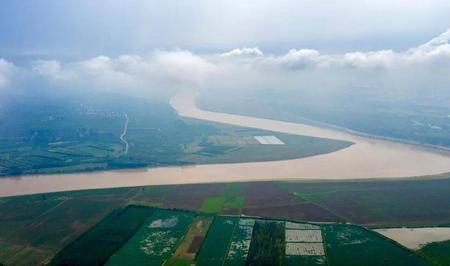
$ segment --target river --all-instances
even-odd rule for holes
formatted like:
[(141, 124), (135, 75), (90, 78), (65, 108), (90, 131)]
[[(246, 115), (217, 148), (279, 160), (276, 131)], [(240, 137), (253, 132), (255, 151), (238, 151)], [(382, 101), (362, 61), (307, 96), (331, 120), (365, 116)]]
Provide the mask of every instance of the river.
[(425, 227), (423, 228), (396, 228), (378, 229), (374, 229), (379, 233), (411, 249), (417, 250), (429, 243), (445, 241), (450, 239), (450, 227)]
[(347, 148), (326, 154), (290, 160), (263, 162), (199, 165), (184, 167), (164, 167), (129, 170), (47, 175), (33, 175), (14, 177), (0, 178), (0, 196), (7, 196), (71, 190), (151, 185), (247, 181), (313, 179), (347, 179), (392, 178), (431, 175), (450, 172), (450, 154), (444, 151), (407, 144), (361, 136), (342, 131), (303, 124), (206, 111), (197, 108), (195, 104), (196, 94), (191, 91), (182, 91), (173, 97), (170, 102), (171, 106), (182, 116), (216, 122), (293, 134), (328, 138), (351, 141), (356, 143)]

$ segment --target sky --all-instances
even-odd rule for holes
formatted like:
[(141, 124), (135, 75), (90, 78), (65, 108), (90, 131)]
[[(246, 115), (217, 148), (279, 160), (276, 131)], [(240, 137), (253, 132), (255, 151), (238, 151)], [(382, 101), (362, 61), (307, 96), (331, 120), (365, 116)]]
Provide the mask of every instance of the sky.
[(252, 88), (305, 89), (325, 93), (334, 90), (359, 87), (380, 91), (379, 95), (401, 89), (407, 95), (424, 93), (450, 96), (450, 1), (434, 0), (349, 0), (345, 1), (295, 0), (268, 1), (264, 0), (228, 1), (199, 0), (187, 1), (167, 0), (163, 1), (63, 0), (16, 0), (2, 2), (0, 10), (0, 92), (9, 92), (24, 88), (36, 90), (42, 87), (46, 88), (84, 90), (102, 90), (141, 95), (145, 93), (175, 91), (184, 88), (239, 90)]
[(23, 56), (47, 58), (51, 57), (84, 58), (98, 55), (115, 56), (123, 54), (142, 54), (157, 50), (185, 49), (197, 53), (215, 53), (236, 48), (255, 46), (266, 52), (275, 53), (284, 53), (291, 49), (309, 48), (327, 52), (365, 51), (386, 49), (401, 50), (418, 45), (447, 30), (450, 25), (450, 1), (444, 0), (338, 0), (334, 1), (316, 0), (279, 0), (275, 1), (261, 0), (193, 0), (189, 1), (169, 0), (160, 1), (152, 0), (129, 0), (125, 1), (113, 0), (16, 0), (2, 2), (0, 8), (0, 57), (13, 58)]

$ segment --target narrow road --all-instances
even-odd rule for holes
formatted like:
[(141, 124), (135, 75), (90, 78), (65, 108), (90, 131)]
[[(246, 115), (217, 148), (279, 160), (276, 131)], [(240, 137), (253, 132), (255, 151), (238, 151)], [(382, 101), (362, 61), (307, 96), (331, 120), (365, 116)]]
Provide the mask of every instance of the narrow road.
[(124, 143), (125, 147), (124, 150), (124, 154), (126, 154), (128, 153), (129, 145), (125, 138), (127, 133), (129, 120), (128, 116), (125, 112), (124, 117), (125, 115), (125, 121), (123, 131), (121, 135), (120, 136), (120, 140)]

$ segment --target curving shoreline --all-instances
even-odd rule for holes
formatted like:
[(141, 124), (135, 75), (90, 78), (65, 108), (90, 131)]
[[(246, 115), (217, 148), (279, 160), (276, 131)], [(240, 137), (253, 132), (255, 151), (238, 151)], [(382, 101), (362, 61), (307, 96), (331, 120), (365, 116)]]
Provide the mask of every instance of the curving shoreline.
[(330, 153), (296, 159), (278, 161), (204, 165), (161, 167), (130, 170), (94, 172), (68, 174), (36, 175), (0, 178), (0, 196), (9, 196), (71, 190), (149, 185), (226, 182), (276, 180), (315, 179), (361, 179), (384, 178), (399, 178), (403, 177), (433, 175), (450, 172), (450, 157), (449, 153), (425, 147), (356, 135), (343, 131), (297, 123), (252, 117), (212, 112), (198, 109), (195, 104), (196, 94), (192, 91), (182, 91), (173, 97), (170, 103), (180, 116), (210, 121), (285, 133), (343, 140), (354, 142), (352, 146)]

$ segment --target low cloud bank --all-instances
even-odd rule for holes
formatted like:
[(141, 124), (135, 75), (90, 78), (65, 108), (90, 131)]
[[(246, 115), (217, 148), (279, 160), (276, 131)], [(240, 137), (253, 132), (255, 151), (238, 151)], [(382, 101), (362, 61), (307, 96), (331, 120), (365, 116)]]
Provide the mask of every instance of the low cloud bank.
[(15, 70), (16, 72), (16, 67), (11, 63), (1, 58), (0, 59), (0, 88), (3, 88), (9, 86), (13, 77)]
[(33, 80), (39, 79), (58, 87), (64, 87), (82, 90), (87, 89), (109, 90), (126, 93), (148, 93), (160, 91), (173, 91), (185, 88), (233, 90), (243, 90), (249, 88), (303, 89), (308, 88), (316, 90), (321, 89), (325, 91), (361, 87), (377, 90), (425, 90), (436, 89), (450, 92), (450, 29), (439, 36), (424, 44), (402, 52), (386, 50), (367, 52), (354, 52), (342, 54), (324, 54), (312, 49), (293, 49), (282, 55), (267, 55), (256, 47), (236, 49), (220, 54), (195, 54), (184, 50), (166, 51), (155, 51), (147, 56), (131, 55), (123, 55), (116, 58), (101, 56), (74, 62), (61, 62), (57, 60), (40, 60), (33, 62), (29, 68), (20, 68), (0, 57), (0, 88), (11, 88), (15, 80), (22, 79), (21, 84), (33, 84)]

